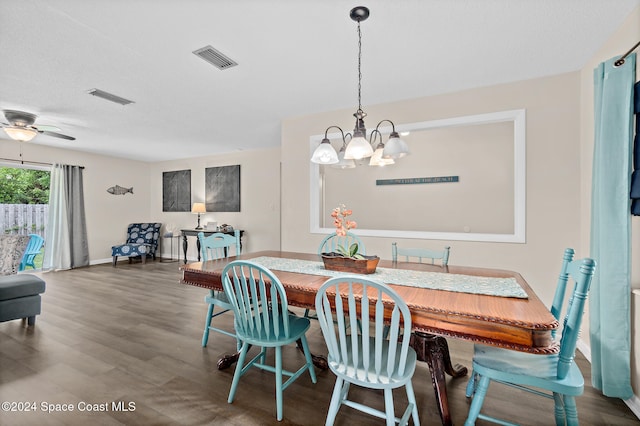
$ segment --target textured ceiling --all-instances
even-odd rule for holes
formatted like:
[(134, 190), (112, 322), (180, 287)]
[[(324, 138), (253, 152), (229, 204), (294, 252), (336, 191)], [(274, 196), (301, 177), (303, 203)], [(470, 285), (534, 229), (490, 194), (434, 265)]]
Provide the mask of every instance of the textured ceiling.
[[(0, 109), (18, 109), (38, 114), (37, 124), (58, 126), (61, 132), (78, 138), (72, 142), (40, 134), (32, 143), (148, 161), (157, 161), (279, 146), (281, 122), (284, 118), (357, 106), (357, 26), (348, 16), (353, 5), (342, 0), (250, 0), (174, 0), (91, 1), (87, 0), (0, 0)], [(624, 21), (640, 0), (372, 0), (362, 3), (371, 9), (371, 17), (362, 23), (363, 43), (363, 110), (369, 105), (579, 70)], [(210, 44), (240, 65), (221, 71), (191, 53)], [(94, 87), (134, 101), (134, 105), (122, 106), (86, 94)], [(309, 129), (318, 134), (325, 129)]]

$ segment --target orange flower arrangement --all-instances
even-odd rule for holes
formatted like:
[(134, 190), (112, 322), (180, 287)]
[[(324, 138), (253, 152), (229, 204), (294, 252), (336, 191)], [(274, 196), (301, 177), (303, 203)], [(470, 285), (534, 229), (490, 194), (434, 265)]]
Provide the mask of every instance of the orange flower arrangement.
[[(348, 231), (357, 227), (357, 222), (347, 219), (353, 213), (351, 209), (347, 209), (345, 205), (341, 203), (341, 205), (333, 209), (330, 216), (334, 219), (334, 225), (336, 228), (336, 236), (346, 236)], [(362, 255), (358, 253), (358, 243), (353, 243), (350, 247), (346, 248), (339, 244), (336, 249), (342, 256), (355, 259), (365, 259)]]
[(345, 236), (349, 230), (357, 227), (357, 222), (352, 220), (348, 220), (348, 216), (351, 216), (353, 212), (351, 209), (347, 209), (345, 205), (341, 203), (341, 205), (333, 209), (331, 215), (334, 219), (334, 225), (336, 228), (336, 235), (341, 236)]

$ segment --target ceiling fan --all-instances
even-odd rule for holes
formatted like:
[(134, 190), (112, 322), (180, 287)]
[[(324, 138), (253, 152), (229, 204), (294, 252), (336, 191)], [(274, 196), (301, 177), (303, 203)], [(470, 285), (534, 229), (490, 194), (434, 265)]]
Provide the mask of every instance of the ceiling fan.
[(3, 110), (4, 115), (9, 124), (5, 123), (0, 123), (3, 129), (10, 138), (23, 142), (27, 142), (33, 139), (36, 135), (40, 133), (59, 138), (70, 140), (75, 140), (75, 137), (70, 136), (55, 132), (54, 130), (60, 130), (54, 126), (33, 126), (37, 117), (35, 114), (14, 110)]

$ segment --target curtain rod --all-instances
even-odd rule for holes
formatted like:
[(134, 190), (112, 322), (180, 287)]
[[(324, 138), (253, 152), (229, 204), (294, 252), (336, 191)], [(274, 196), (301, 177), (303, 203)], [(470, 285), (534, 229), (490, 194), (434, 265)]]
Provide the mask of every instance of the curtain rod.
[(619, 59), (613, 64), (617, 67), (618, 67), (624, 64), (625, 62), (625, 58), (631, 54), (634, 50), (640, 46), (640, 42), (639, 40), (636, 44)]
[[(0, 158), (0, 161), (7, 161), (22, 164), (40, 165), (49, 166), (53, 166), (53, 164), (51, 163), (42, 162), (34, 161), (20, 160), (5, 158)], [(82, 169), (86, 168), (82, 166), (76, 166)]]

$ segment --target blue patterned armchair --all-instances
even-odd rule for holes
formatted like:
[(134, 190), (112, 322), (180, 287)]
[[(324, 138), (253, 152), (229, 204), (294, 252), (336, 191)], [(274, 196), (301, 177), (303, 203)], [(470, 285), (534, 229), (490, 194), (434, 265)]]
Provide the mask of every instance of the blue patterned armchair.
[(116, 266), (118, 256), (127, 256), (129, 259), (130, 264), (133, 257), (141, 257), (142, 263), (146, 263), (146, 257), (151, 255), (155, 261), (159, 237), (160, 233), (161, 223), (133, 223), (128, 226), (126, 243), (121, 245), (112, 246), (112, 250), (113, 266)]

